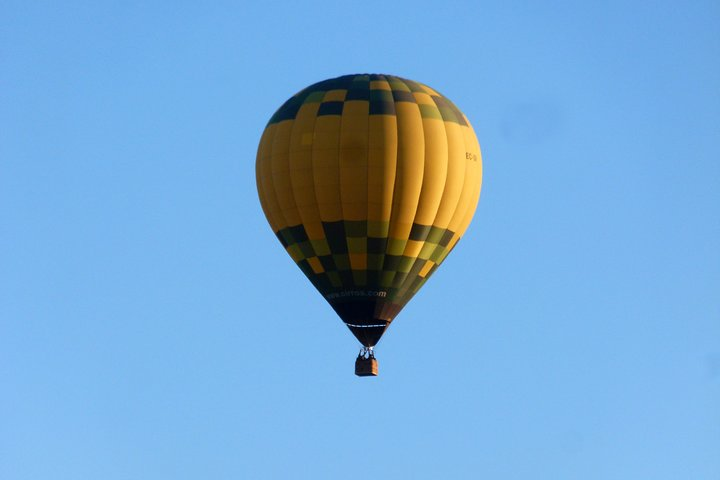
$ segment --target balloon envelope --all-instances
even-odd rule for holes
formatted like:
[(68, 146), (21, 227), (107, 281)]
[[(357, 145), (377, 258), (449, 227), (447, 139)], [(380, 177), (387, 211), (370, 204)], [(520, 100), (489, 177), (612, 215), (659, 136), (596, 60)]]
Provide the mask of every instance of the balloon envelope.
[(399, 312), (422, 286), (453, 249), (469, 225), (480, 195), (482, 164), (478, 141), (468, 119), (452, 102), (428, 86), (396, 76), (357, 74), (321, 81), (301, 91), (284, 103), (269, 121), (260, 141), (256, 163), (258, 193), (265, 215), (282, 246), (364, 346), (373, 347)]

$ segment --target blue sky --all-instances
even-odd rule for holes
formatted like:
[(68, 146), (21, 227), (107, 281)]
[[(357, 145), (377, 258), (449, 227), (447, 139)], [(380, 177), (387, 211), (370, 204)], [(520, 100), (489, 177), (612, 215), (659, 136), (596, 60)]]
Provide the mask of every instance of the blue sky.
[[(366, 478), (639, 479), (717, 479), (720, 475), (720, 151), (720, 6), (715, 2), (358, 2), (4, 2), (0, 7), (0, 477), (6, 479)], [(286, 98), (316, 80), (356, 72), (389, 73), (426, 83), (452, 99), (474, 124), (484, 155), (484, 188), (475, 220), (458, 247), (394, 323), (378, 347), (381, 377), (360, 380), (351, 371), (359, 345), (276, 242), (260, 210), (254, 183), (255, 151), (266, 121)]]

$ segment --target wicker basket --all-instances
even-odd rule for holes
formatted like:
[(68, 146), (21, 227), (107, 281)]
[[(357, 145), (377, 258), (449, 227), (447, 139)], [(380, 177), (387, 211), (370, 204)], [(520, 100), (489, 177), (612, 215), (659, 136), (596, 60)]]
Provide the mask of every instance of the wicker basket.
[(369, 358), (357, 357), (355, 364), (355, 374), (358, 376), (378, 376), (378, 361), (374, 358)]

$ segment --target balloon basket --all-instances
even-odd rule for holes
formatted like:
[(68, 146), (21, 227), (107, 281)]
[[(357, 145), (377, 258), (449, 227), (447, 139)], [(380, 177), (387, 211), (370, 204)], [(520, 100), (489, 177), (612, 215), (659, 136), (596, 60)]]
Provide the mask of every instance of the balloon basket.
[(355, 374), (361, 377), (374, 376), (378, 376), (378, 363), (374, 356), (374, 353), (371, 348), (363, 348), (355, 361)]

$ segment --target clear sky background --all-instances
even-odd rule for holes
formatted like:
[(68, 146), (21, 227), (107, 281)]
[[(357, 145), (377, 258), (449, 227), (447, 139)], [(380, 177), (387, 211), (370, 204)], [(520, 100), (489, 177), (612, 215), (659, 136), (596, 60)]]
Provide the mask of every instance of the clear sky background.
[[(68, 2), (3, 1), (0, 7), (0, 479), (424, 479), (718, 480), (720, 473), (720, 7), (717, 1), (497, 2), (320, 1), (308, 2)], [(378, 346), (380, 378), (355, 378), (352, 364), (360, 345), (284, 252), (265, 221), (256, 195), (254, 167), (257, 144), (268, 117), (292, 94), (314, 82), (344, 73), (390, 73), (429, 84), (454, 101), (473, 122), (484, 154), (484, 187), (474, 222), (456, 250), (397, 319)]]

